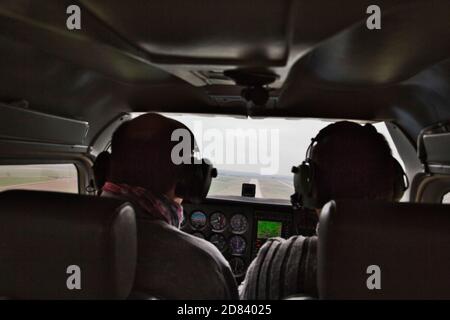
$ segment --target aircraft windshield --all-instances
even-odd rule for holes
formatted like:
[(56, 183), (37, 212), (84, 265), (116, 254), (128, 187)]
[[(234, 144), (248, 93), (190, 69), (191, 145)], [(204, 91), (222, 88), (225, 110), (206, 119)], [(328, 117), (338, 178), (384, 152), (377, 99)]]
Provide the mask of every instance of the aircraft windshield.
[[(202, 157), (209, 158), (218, 170), (218, 177), (214, 179), (208, 197), (241, 196), (242, 183), (256, 184), (255, 198), (288, 200), (293, 191), (291, 167), (299, 164), (304, 160), (306, 151), (313, 137), (323, 128), (332, 122), (314, 119), (294, 119), (272, 118), (259, 119), (245, 118), (237, 118), (228, 116), (164, 114), (183, 123), (193, 131)], [(400, 159), (384, 123), (375, 124), (378, 131), (386, 136), (396, 158)]]

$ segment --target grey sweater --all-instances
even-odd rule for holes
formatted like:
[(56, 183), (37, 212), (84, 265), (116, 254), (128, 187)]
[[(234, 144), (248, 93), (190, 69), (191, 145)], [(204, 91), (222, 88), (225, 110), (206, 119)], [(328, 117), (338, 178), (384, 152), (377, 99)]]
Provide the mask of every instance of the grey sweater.
[(306, 238), (302, 236), (294, 236), (286, 240), (281, 238), (271, 238), (260, 249), (256, 257), (248, 268), (245, 279), (239, 288), (240, 299), (251, 300), (282, 299), (295, 294), (303, 294), (314, 297), (317, 297), (317, 286), (316, 282), (317, 268), (317, 236), (310, 237)]
[[(137, 219), (138, 253), (137, 266), (133, 291), (161, 299), (184, 299), (188, 300), (209, 299), (221, 300), (226, 299), (239, 299), (236, 282), (228, 262), (217, 248), (208, 241), (190, 235), (174, 227), (163, 221), (156, 220), (141, 210), (139, 206), (135, 204)], [(102, 197), (117, 197), (109, 193), (104, 192)]]

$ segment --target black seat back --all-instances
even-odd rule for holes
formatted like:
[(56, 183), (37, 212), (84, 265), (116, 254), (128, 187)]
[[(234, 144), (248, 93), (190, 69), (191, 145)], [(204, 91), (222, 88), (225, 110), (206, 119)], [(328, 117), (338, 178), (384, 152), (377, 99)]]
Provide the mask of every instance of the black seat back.
[[(321, 298), (330, 299), (450, 299), (450, 209), (450, 205), (406, 203), (388, 203), (364, 201), (332, 201), (323, 208), (319, 228), (318, 277), (319, 293)], [(380, 274), (379, 281), (381, 289), (374, 288), (376, 274)], [(369, 266), (379, 267), (379, 272)], [(369, 279), (370, 290), (367, 285)]]
[[(30, 191), (7, 191), (0, 194), (0, 296), (15, 299), (126, 299), (130, 293), (133, 284), (136, 264), (136, 224), (134, 210), (127, 202), (113, 199), (58, 193)], [(73, 288), (77, 278), (82, 289)]]

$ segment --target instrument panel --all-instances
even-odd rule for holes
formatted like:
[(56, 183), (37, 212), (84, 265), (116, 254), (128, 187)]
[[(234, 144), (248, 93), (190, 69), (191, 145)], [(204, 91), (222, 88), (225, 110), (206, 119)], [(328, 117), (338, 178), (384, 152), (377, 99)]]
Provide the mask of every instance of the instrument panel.
[(292, 232), (292, 209), (290, 205), (268, 204), (255, 203), (218, 199), (208, 199), (201, 205), (184, 204), (184, 219), (182, 230), (195, 236), (206, 240), (214, 244), (221, 252), (229, 262), (235, 276), (238, 281), (242, 280), (249, 265), (259, 249), (268, 237), (289, 237)]

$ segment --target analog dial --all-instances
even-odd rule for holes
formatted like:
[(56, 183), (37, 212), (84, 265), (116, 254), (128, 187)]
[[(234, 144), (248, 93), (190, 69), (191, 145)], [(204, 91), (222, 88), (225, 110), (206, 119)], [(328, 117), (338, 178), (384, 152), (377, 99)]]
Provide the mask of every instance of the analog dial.
[(248, 226), (248, 220), (245, 215), (240, 214), (236, 214), (234, 215), (233, 215), (230, 221), (230, 224), (232, 232), (237, 234), (241, 234), (245, 232), (247, 230)]
[(231, 237), (229, 243), (231, 249), (231, 253), (235, 255), (243, 255), (246, 249), (246, 242), (244, 238), (238, 235), (234, 235), (236, 236)]
[(220, 234), (214, 234), (210, 237), (209, 241), (215, 245), (221, 252), (225, 252), (227, 248), (227, 244), (226, 240), (224, 236)]
[(198, 211), (193, 211), (190, 216), (190, 223), (193, 229), (201, 229), (205, 226), (207, 222), (207, 218), (205, 213), (201, 211), (197, 210)]
[(210, 218), (210, 223), (213, 230), (214, 231), (218, 232), (223, 231), (226, 227), (226, 218), (224, 214), (220, 212), (216, 212), (212, 214)]

